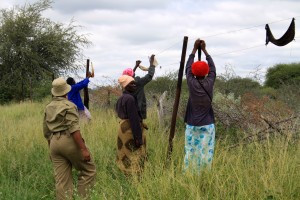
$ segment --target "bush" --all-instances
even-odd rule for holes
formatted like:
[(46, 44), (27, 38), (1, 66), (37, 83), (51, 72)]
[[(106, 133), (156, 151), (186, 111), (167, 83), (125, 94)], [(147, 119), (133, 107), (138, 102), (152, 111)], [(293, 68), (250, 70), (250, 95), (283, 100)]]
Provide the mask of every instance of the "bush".
[(271, 68), (269, 68), (266, 74), (266, 78), (265, 85), (269, 87), (273, 87), (273, 88), (277, 89), (282, 85), (287, 85), (294, 84), (299, 85), (300, 83), (300, 63), (294, 63), (292, 64), (279, 64)]

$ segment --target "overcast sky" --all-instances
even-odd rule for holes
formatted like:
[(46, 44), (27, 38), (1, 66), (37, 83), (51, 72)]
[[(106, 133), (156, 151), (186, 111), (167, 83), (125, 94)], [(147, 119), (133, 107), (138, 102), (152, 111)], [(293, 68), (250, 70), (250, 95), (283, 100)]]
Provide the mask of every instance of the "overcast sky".
[[(118, 0), (57, 0), (52, 3), (52, 8), (44, 12), (44, 16), (53, 21), (68, 24), (73, 18), (76, 24), (84, 27), (77, 32), (88, 34), (88, 38), (93, 44), (82, 53), (93, 62), (96, 77), (92, 81), (92, 85), (99, 85), (107, 81), (107, 77), (111, 80), (116, 80), (125, 68), (133, 67), (137, 59), (142, 60), (142, 65), (149, 66), (148, 56), (155, 54), (159, 64), (155, 76), (160, 76), (179, 69), (179, 64), (182, 50), (183, 36), (189, 36), (186, 60), (191, 52), (195, 39), (200, 38), (206, 41), (208, 51), (214, 60), (219, 75), (225, 73), (225, 66), (231, 66), (239, 77), (248, 77), (258, 69), (262, 77), (268, 68), (280, 63), (287, 63), (300, 62), (300, 35), (298, 31), (300, 23), (300, 0), (231, 0)], [(265, 24), (269, 24), (275, 38), (280, 38), (285, 32), (290, 24), (293, 17), (295, 17), (296, 29), (296, 40), (283, 47), (279, 47), (272, 44), (265, 46)], [(0, 8), (10, 8), (14, 5), (36, 2), (35, 0), (1, 0)], [(136, 74), (141, 76), (146, 73), (138, 70)]]

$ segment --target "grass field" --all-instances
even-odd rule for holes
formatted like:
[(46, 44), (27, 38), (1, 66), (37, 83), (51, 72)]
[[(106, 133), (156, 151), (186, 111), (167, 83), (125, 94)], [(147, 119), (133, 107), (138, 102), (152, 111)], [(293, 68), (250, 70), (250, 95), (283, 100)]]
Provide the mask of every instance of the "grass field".
[[(217, 140), (212, 171), (204, 171), (198, 176), (182, 173), (184, 138), (183, 127), (177, 131), (174, 141), (174, 147), (171, 164), (167, 168), (165, 164), (168, 141), (168, 133), (158, 129), (158, 121), (155, 109), (150, 109), (148, 118), (146, 122), (149, 127), (147, 134), (149, 158), (141, 180), (135, 177), (125, 178), (115, 165), (118, 119), (113, 111), (109, 110), (91, 109), (93, 120), (89, 125), (82, 124), (81, 131), (96, 163), (97, 169), (97, 181), (91, 195), (91, 199), (154, 199), (192, 199), (223, 199), (289, 199), (300, 199), (300, 142), (285, 138), (277, 138), (260, 143), (255, 143), (245, 146), (241, 146), (228, 150), (228, 140)], [(21, 200), (54, 199), (54, 178), (47, 143), (42, 134), (42, 127), (43, 111), (47, 101), (40, 103), (25, 103), (0, 106), (0, 200)]]

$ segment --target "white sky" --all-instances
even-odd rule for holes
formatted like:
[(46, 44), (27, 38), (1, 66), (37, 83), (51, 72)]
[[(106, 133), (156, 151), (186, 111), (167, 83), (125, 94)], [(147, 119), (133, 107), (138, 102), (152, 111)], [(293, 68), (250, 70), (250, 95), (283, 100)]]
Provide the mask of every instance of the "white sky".
[[(225, 66), (231, 66), (239, 77), (248, 77), (259, 68), (262, 76), (268, 68), (280, 63), (287, 63), (300, 62), (300, 34), (298, 33), (300, 17), (300, 0), (294, 0), (215, 0), (84, 0), (55, 0), (52, 5), (52, 9), (47, 10), (44, 15), (53, 21), (68, 24), (73, 18), (76, 24), (84, 27), (77, 32), (88, 34), (88, 39), (94, 44), (83, 51), (84, 55), (92, 61), (95, 68), (95, 79), (91, 80), (93, 85), (101, 85), (108, 80), (116, 80), (121, 74), (124, 68), (134, 67), (136, 59), (142, 60), (142, 65), (149, 66), (148, 56), (155, 54), (161, 68), (157, 68), (155, 76), (162, 76), (169, 72), (178, 70), (182, 50), (183, 36), (189, 36), (186, 60), (191, 51), (196, 38), (200, 38), (206, 41), (208, 51), (214, 60), (219, 75), (225, 72)], [(296, 40), (283, 47), (274, 46), (271, 42), (266, 48), (265, 43), (265, 24), (268, 23), (275, 38), (280, 38), (286, 31), (293, 17), (295, 17), (296, 29)], [(1, 0), (0, 8), (10, 8), (14, 5), (23, 5), (27, 3), (37, 2), (33, 0)], [(143, 71), (137, 70), (137, 75), (145, 75)]]

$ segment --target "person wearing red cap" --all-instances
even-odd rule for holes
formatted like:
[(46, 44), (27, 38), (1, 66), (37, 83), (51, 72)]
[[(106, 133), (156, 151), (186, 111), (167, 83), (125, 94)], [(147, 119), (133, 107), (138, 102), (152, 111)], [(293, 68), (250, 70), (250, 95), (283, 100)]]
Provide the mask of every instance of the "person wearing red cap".
[[(184, 171), (196, 172), (199, 173), (201, 169), (208, 167), (210, 168), (212, 161), (214, 152), (215, 134), (215, 120), (212, 106), (213, 88), (216, 77), (216, 69), (213, 60), (206, 50), (206, 45), (204, 40), (197, 39), (194, 44), (194, 46), (186, 65), (186, 75), (189, 93), (189, 97), (186, 110), (185, 121), (186, 125), (185, 136), (185, 144)], [(194, 62), (195, 53), (200, 46), (206, 57), (207, 63), (204, 61), (200, 61)]]

